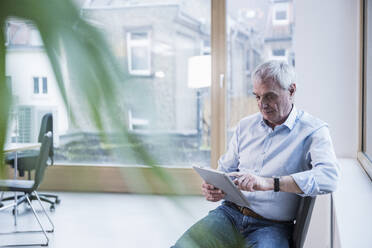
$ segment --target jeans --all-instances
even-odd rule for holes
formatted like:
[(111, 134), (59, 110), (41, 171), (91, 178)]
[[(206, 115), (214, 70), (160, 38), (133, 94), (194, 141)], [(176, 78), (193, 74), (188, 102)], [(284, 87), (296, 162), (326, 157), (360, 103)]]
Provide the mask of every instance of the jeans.
[(276, 223), (271, 221), (256, 219), (252, 217), (244, 215), (232, 207), (222, 204), (214, 210), (210, 211), (208, 215), (195, 224), (183, 234), (173, 247), (174, 248), (199, 248), (234, 247), (245, 248), (249, 247), (260, 248), (288, 248), (291, 237), (292, 236), (293, 224), (289, 223)]

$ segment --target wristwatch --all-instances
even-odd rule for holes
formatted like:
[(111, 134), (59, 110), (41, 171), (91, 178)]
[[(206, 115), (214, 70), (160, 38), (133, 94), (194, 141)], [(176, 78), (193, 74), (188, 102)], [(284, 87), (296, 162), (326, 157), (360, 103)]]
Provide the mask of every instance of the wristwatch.
[(274, 192), (279, 192), (280, 190), (280, 185), (279, 187), (280, 183), (280, 177), (276, 176), (273, 177), (274, 181)]

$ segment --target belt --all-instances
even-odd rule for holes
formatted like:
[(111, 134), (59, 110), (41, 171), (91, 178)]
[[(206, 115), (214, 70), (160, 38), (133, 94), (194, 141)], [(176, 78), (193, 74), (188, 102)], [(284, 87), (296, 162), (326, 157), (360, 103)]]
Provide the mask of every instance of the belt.
[(224, 205), (228, 206), (238, 211), (243, 214), (243, 215), (252, 217), (256, 219), (262, 220), (269, 221), (282, 224), (293, 224), (293, 221), (283, 221), (268, 219), (258, 214), (249, 208), (240, 206), (232, 202), (228, 201), (224, 201)]

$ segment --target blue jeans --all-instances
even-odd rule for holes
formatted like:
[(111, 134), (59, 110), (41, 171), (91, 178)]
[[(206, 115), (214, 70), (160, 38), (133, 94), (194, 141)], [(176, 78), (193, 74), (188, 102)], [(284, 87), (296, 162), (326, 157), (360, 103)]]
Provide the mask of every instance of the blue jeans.
[(234, 247), (245, 248), (249, 247), (260, 248), (288, 248), (292, 233), (293, 228), (293, 224), (289, 223), (278, 223), (266, 220), (262, 220), (247, 216), (244, 215), (232, 207), (222, 204), (214, 210), (210, 211), (208, 215), (199, 221), (186, 231), (172, 248), (199, 248)]

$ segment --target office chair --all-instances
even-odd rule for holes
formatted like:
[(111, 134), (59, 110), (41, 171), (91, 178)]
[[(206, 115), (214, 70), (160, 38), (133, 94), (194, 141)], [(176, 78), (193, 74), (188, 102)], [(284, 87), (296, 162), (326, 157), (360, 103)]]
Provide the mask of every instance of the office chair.
[[(39, 155), (39, 151), (36, 150), (28, 151), (21, 152), (17, 154), (18, 159), (17, 166), (18, 172), (21, 177), (25, 176), (25, 171), (29, 172), (28, 173), (28, 180), (32, 179), (31, 178), (31, 171), (35, 169), (36, 162)], [(44, 134), (50, 131), (52, 134), (52, 140), (49, 151), (48, 156), (51, 162), (51, 165), (53, 165), (54, 159), (53, 134), (53, 117), (51, 113), (46, 113), (42, 118), (38, 139), (38, 142), (41, 142)], [(42, 193), (44, 194), (39, 194), (40, 198), (42, 201), (50, 203), (50, 210), (53, 211), (55, 210), (55, 204), (59, 204), (60, 200), (58, 196), (53, 194), (48, 194)], [(10, 154), (10, 155), (6, 157), (6, 163), (11, 165), (14, 169), (14, 154)], [(2, 199), (2, 201), (13, 200), (12, 196)], [(30, 196), (30, 200), (37, 200), (35, 195)], [(47, 198), (53, 198), (53, 201)]]
[(296, 219), (292, 236), (292, 239), (291, 248), (302, 248), (304, 244), (308, 230), (315, 201), (316, 197), (302, 197), (300, 201), (299, 206), (297, 210)]
[[(22, 233), (39, 232), (43, 232), (46, 239), (46, 243), (28, 244), (17, 244), (20, 246), (37, 246), (35, 245), (47, 246), (49, 242), (47, 232), (54, 232), (54, 225), (41, 202), (38, 194), (36, 191), (43, 179), (45, 170), (47, 166), (47, 162), (50, 149), (52, 142), (52, 135), (50, 131), (43, 137), (39, 155), (34, 166), (35, 170), (35, 176), (34, 180), (18, 180), (14, 179), (0, 180), (0, 191), (7, 192), (20, 192), (25, 193), (21, 197), (17, 198), (17, 201), (7, 205), (0, 207), (0, 211), (13, 207), (17, 206), (26, 201), (31, 208), (34, 215), (38, 223), (41, 228), (41, 231), (19, 231), (4, 233), (0, 233), (0, 235), (5, 235)], [(52, 229), (46, 230), (42, 224), (39, 217), (32, 204), (31, 199), (32, 196), (35, 196), (48, 220)], [(17, 246), (15, 243), (10, 245), (6, 245), (1, 247)], [(17, 214), (15, 210), (15, 222), (16, 224)], [(2, 230), (5, 229), (3, 225)]]

